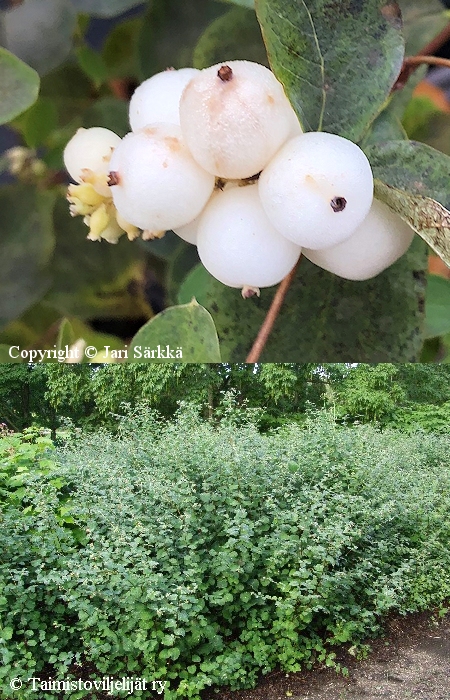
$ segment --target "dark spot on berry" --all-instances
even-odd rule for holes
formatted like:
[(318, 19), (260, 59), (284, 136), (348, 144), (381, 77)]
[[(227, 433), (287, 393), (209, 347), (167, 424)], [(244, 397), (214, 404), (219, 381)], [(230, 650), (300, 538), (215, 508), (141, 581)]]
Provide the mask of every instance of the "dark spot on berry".
[(222, 82), (228, 82), (232, 80), (233, 78), (233, 72), (232, 70), (229, 66), (225, 65), (218, 70), (218, 76)]
[(336, 197), (332, 199), (330, 203), (332, 208), (334, 212), (340, 212), (344, 210), (346, 206), (347, 202), (347, 200), (343, 197)]
[(115, 186), (120, 184), (120, 180), (119, 173), (116, 171), (112, 171), (109, 173), (108, 186)]

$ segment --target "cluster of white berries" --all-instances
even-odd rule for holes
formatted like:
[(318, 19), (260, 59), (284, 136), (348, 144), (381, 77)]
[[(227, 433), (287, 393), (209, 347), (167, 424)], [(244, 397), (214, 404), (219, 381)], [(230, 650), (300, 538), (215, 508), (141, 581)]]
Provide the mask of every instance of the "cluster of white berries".
[(82, 214), (90, 228), (89, 239), (116, 242), (125, 231), (131, 240), (140, 235), (145, 239), (161, 237), (168, 229), (197, 246), (201, 262), (214, 277), (230, 287), (241, 287), (246, 296), (278, 283), (290, 272), (302, 254), (317, 265), (347, 279), (361, 280), (373, 277), (397, 260), (408, 248), (415, 233), (382, 203), (373, 199), (373, 178), (370, 164), (360, 148), (342, 137), (322, 132), (304, 134), (280, 83), (265, 66), (245, 61), (231, 61), (201, 71), (189, 68), (162, 72), (145, 81), (137, 89), (130, 102), (130, 132), (122, 139), (104, 128), (80, 129), (67, 146), (63, 157), (68, 171), (77, 184), (68, 187), (72, 215)]

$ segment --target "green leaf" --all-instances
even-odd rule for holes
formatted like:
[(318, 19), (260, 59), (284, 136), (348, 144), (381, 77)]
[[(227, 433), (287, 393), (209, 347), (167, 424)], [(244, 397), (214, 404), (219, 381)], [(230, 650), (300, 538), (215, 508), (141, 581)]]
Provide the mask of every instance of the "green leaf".
[(195, 0), (195, 2), (181, 2), (177, 0), (153, 0), (145, 16), (139, 42), (139, 55), (142, 77), (146, 78), (169, 67), (180, 68), (193, 64), (193, 51), (201, 35), (211, 22), (223, 13), (224, 5), (206, 0)]
[(142, 25), (142, 18), (134, 18), (116, 25), (106, 39), (102, 51), (102, 56), (107, 68), (109, 77), (113, 78), (138, 77), (139, 73), (138, 47), (139, 37)]
[(46, 296), (46, 302), (59, 310), (62, 316), (76, 316), (82, 319), (97, 318), (147, 318), (152, 314), (144, 298), (142, 276), (142, 254), (136, 244), (122, 239), (116, 246), (103, 242), (93, 242), (86, 239), (88, 231), (81, 217), (71, 218), (67, 203), (61, 198), (56, 205), (54, 215), (54, 224), (56, 235), (56, 245), (52, 268), (54, 280), (51, 288)]
[(321, 130), (341, 135), (354, 141), (359, 141), (369, 125), (381, 110), (399, 73), (404, 58), (404, 49), (398, 5), (391, 0), (286, 0), (256, 0), (256, 9), (272, 69), (283, 85), (304, 129), (308, 131)]
[(392, 141), (367, 148), (365, 152), (370, 162), (375, 177), (390, 186), (412, 193), (432, 198), (441, 203), (445, 208), (450, 209), (450, 189), (448, 185), (448, 175), (450, 171), (450, 157), (424, 144), (413, 141)]
[(3, 639), (7, 641), (11, 639), (13, 634), (13, 628), (9, 627), (4, 627), (6, 628), (0, 629), (0, 635)]
[(4, 44), (6, 48), (34, 69), (41, 75), (48, 73), (62, 63), (69, 56), (72, 46), (72, 38), (76, 25), (76, 14), (70, 0), (25, 0), (19, 3), (14, 3), (14, 7), (3, 14), (3, 22), (5, 39)]
[[(220, 353), (217, 335), (213, 320), (208, 312), (194, 299), (188, 304), (168, 308), (156, 316), (141, 328), (133, 339), (129, 351), (129, 361), (150, 362), (169, 362), (174, 361), (193, 362), (220, 362)], [(158, 347), (165, 353), (168, 347), (175, 355), (181, 348), (182, 356), (170, 357), (158, 356)], [(147, 347), (149, 356), (145, 356)]]
[(440, 276), (430, 274), (428, 277), (426, 297), (426, 338), (432, 338), (450, 333), (450, 281)]
[(9, 321), (18, 317), (30, 306), (43, 296), (50, 284), (51, 272), (49, 265), (53, 254), (54, 244), (54, 235), (52, 221), (52, 212), (54, 204), (53, 194), (37, 192), (34, 188), (22, 185), (15, 185), (0, 188), (0, 197), (0, 328)]
[(77, 10), (77, 11), (100, 17), (114, 17), (125, 12), (130, 9), (139, 5), (142, 4), (142, 0), (71, 0), (72, 4)]
[(444, 28), (448, 21), (443, 4), (440, 0), (410, 0), (398, 0), (402, 13), (404, 27), (403, 31), (406, 41), (406, 55), (413, 55), (420, 52), (423, 47)]
[(58, 112), (56, 106), (53, 101), (48, 98), (40, 97), (34, 105), (23, 115), (18, 119), (18, 125), (28, 147), (35, 148), (44, 144), (48, 138), (58, 126)]
[[(350, 282), (324, 271), (303, 259), (261, 358), (262, 362), (316, 362), (319, 357), (324, 362), (410, 362), (418, 360), (423, 340), (426, 252), (426, 247), (417, 236), (407, 254), (376, 278), (363, 282)], [(198, 287), (197, 300), (212, 313), (217, 329), (223, 361), (239, 362), (244, 361), (264, 320), (275, 293), (275, 288), (261, 289), (261, 297), (243, 300), (238, 290), (227, 288), (215, 280), (206, 272), (196, 268), (187, 278), (180, 292), (180, 301), (183, 301), (183, 289)]]
[(22, 113), (27, 109), (37, 100), (40, 82), (38, 74), (32, 69), (7, 50), (0, 48), (0, 124), (7, 123)]
[(83, 126), (87, 128), (99, 126), (109, 129), (113, 131), (122, 137), (126, 135), (130, 129), (128, 117), (128, 103), (113, 97), (105, 97), (96, 101), (83, 115)]
[[(167, 278), (167, 292), (170, 299), (176, 298), (179, 288), (190, 271), (192, 269), (197, 266), (199, 262), (199, 258), (196, 246), (183, 241), (183, 244), (178, 249), (168, 262), (166, 278)], [(196, 294), (192, 293), (186, 300), (186, 304)]]
[(450, 157), (424, 144), (412, 141), (393, 141), (367, 148), (366, 152), (372, 167), (375, 179), (375, 194), (413, 228), (447, 264), (450, 264), (450, 191), (448, 185), (448, 174), (450, 170)]
[(214, 21), (206, 30), (200, 39), (195, 49), (193, 57), (193, 66), (200, 69), (208, 67), (224, 60), (227, 56), (237, 60), (250, 60), (261, 64), (268, 65), (267, 56), (258, 22), (254, 13), (240, 7), (236, 7)]
[(405, 130), (399, 118), (389, 107), (385, 108), (371, 125), (369, 130), (360, 144), (361, 148), (365, 149), (373, 145), (383, 142), (397, 140), (404, 140), (408, 138)]
[[(81, 116), (92, 103), (92, 84), (78, 64), (74, 62), (66, 64), (42, 78), (40, 95), (50, 99), (57, 108), (61, 127), (66, 130), (71, 124), (71, 136), (81, 124)], [(59, 141), (59, 132), (54, 132), (49, 139)], [(70, 135), (65, 142), (69, 141)]]
[(101, 55), (85, 44), (76, 49), (75, 53), (79, 64), (84, 73), (91, 79), (97, 88), (101, 86), (108, 79), (108, 69)]
[[(49, 333), (50, 327), (56, 328), (61, 318), (61, 314), (56, 310), (43, 302), (41, 302), (28, 308), (26, 312), (17, 319), (8, 324), (4, 330), (0, 333), (0, 343), (8, 345), (19, 345), (23, 347), (35, 346), (44, 349), (48, 347), (52, 347), (55, 342), (56, 338), (55, 334)], [(46, 336), (48, 339), (48, 345), (44, 344)]]
[(178, 304), (186, 304), (194, 297), (201, 297), (208, 292), (208, 287), (213, 279), (206, 270), (204, 266), (200, 263), (188, 274), (180, 287), (177, 300)]
[(375, 196), (386, 204), (419, 234), (450, 268), (450, 212), (436, 201), (430, 198), (396, 189), (378, 180), (374, 180), (374, 186)]

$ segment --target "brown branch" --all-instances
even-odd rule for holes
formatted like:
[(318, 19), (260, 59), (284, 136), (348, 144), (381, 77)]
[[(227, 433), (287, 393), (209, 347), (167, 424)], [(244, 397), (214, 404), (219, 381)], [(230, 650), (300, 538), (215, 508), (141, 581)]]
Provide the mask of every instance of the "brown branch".
[(436, 65), (450, 67), (450, 59), (428, 55), (416, 55), (418, 56), (408, 57), (405, 61), (406, 65), (417, 66), (423, 64)]
[(246, 363), (253, 363), (258, 361), (264, 349), (284, 301), (285, 297), (296, 274), (301, 258), (287, 276), (283, 279), (278, 288), (268, 312), (253, 345), (246, 359)]
[(413, 59), (434, 54), (450, 39), (450, 22), (442, 31), (420, 50), (416, 56), (412, 57), (407, 57), (404, 61), (402, 69), (396, 82), (393, 87), (393, 91), (402, 89), (411, 75), (421, 64), (426, 63), (426, 61), (422, 61), (415, 63), (410, 60)]
[(443, 28), (443, 30), (427, 44), (423, 48), (417, 55), (424, 55), (435, 54), (450, 38), (450, 23)]

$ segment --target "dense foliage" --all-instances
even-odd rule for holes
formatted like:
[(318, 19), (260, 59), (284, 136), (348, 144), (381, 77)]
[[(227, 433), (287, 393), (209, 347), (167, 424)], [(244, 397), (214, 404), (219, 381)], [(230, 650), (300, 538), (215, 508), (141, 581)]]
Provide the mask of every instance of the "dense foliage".
[(448, 114), (427, 99), (412, 97), (413, 88), (426, 72), (421, 68), (402, 89), (393, 90), (405, 55), (415, 55), (446, 25), (447, 17), (441, 0), (414, 0), (353, 2), (278, 0), (151, 0), (5, 0), (0, 3), (0, 124), (8, 124), (9, 138), (19, 146), (0, 157), (0, 171), (9, 177), (0, 187), (0, 255), (2, 262), (0, 317), (0, 360), (8, 362), (17, 357), (17, 349), (63, 351), (79, 341), (80, 360), (86, 347), (97, 350), (96, 362), (113, 362), (126, 348), (132, 360), (135, 346), (183, 348), (184, 361), (244, 362), (272, 302), (275, 289), (262, 290), (261, 298), (245, 299), (212, 278), (199, 262), (196, 249), (169, 232), (162, 241), (122, 240), (116, 246), (86, 240), (87, 229), (80, 218), (71, 218), (64, 198), (68, 179), (63, 167), (62, 150), (79, 127), (103, 126), (123, 137), (128, 130), (128, 101), (137, 84), (170, 66), (203, 68), (224, 60), (246, 59), (270, 66), (283, 85), (305, 131), (321, 130), (349, 138), (366, 152), (376, 179), (375, 195), (419, 232), (407, 254), (376, 278), (362, 282), (343, 280), (303, 259), (261, 359), (265, 361), (326, 361), (401, 362), (448, 358), (450, 282), (427, 273), (427, 248), (420, 235), (448, 262), (449, 203), (447, 182), (449, 169)]
[(32, 425), (50, 428), (55, 439), (58, 428), (64, 428), (67, 418), (76, 426), (91, 430), (100, 426), (115, 430), (117, 426), (117, 416), (123, 414), (125, 405), (134, 406), (143, 402), (166, 418), (173, 416), (182, 400), (194, 402), (203, 418), (217, 419), (223, 410), (225, 397), (232, 393), (236, 406), (258, 409), (260, 431), (280, 426), (285, 422), (304, 421), (308, 407), (332, 406), (337, 420), (344, 422), (374, 422), (383, 427), (391, 425), (407, 430), (420, 426), (427, 431), (445, 430), (448, 424), (447, 413), (450, 396), (450, 370), (448, 365), (424, 364), (387, 364), (350, 366), (339, 364), (190, 364), (147, 365), (133, 364), (91, 366), (50, 364), (26, 365), (0, 365), (0, 420), (16, 432)]
[[(137, 411), (122, 421), (118, 438), (101, 431), (82, 438), (57, 451), (52, 472), (37, 467), (20, 501), (13, 482), (3, 494), (0, 515), (0, 679), (4, 698), (12, 696), (8, 684), (10, 677), (79, 677), (86, 660), (102, 675), (132, 675), (167, 681), (164, 699), (195, 698), (207, 686), (249, 687), (275, 666), (292, 671), (320, 662), (335, 666), (335, 647), (348, 642), (351, 654), (364, 653), (368, 639), (379, 631), (386, 613), (418, 610), (442, 603), (449, 596), (450, 450), (449, 436), (407, 436), (391, 431), (380, 433), (370, 426), (337, 427), (325, 413), (310, 416), (304, 429), (292, 424), (271, 435), (261, 435), (249, 420), (236, 426), (233, 410), (226, 412), (218, 426), (203, 420), (187, 405), (172, 422), (162, 423), (153, 412)], [(24, 684), (23, 700), (34, 695)], [(82, 690), (70, 696), (75, 699), (88, 696)], [(61, 498), (66, 520), (61, 518)]]

